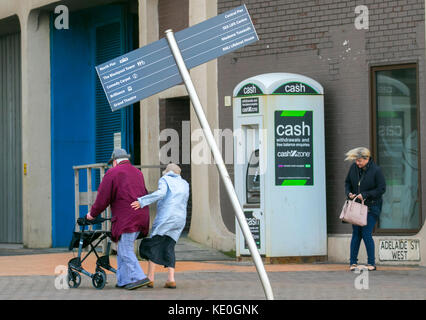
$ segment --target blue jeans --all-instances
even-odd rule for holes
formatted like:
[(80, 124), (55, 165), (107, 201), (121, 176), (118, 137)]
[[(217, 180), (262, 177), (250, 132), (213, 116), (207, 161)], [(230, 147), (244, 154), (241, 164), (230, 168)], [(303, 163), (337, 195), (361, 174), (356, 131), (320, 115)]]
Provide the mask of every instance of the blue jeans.
[(351, 242), (350, 247), (350, 264), (357, 264), (358, 260), (358, 254), (362, 238), (366, 247), (367, 254), (368, 258), (368, 265), (375, 265), (375, 248), (374, 241), (372, 235), (373, 230), (376, 223), (381, 210), (381, 206), (377, 205), (369, 207), (368, 211), (367, 220), (367, 225), (363, 227), (359, 226), (353, 225), (353, 230)]
[(118, 243), (117, 258), (117, 283), (120, 287), (146, 278), (146, 276), (141, 267), (135, 253), (134, 247), (134, 243), (138, 236), (139, 232), (133, 233), (123, 233)]

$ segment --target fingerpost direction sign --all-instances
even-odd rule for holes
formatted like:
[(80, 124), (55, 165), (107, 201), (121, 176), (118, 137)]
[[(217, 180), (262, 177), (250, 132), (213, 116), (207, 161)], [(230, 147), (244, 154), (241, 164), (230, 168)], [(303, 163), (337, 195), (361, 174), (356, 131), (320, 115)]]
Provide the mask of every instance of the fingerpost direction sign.
[[(181, 83), (182, 79), (166, 38), (159, 40), (130, 52), (97, 66), (96, 70), (111, 108), (113, 112), (124, 107)], [(246, 7), (243, 5), (176, 33), (175, 37), (182, 54), (185, 63), (188, 69), (192, 68), (231, 52), (257, 41), (258, 37)]]

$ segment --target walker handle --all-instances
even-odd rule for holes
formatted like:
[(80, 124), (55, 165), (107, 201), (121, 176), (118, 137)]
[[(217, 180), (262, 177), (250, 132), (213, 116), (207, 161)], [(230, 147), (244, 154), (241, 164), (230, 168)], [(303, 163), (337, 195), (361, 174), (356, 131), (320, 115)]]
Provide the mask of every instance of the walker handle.
[(77, 222), (79, 226), (83, 226), (99, 224), (105, 221), (110, 220), (112, 219), (108, 218), (103, 218), (99, 216), (93, 220), (89, 220), (85, 217), (78, 218), (77, 221)]

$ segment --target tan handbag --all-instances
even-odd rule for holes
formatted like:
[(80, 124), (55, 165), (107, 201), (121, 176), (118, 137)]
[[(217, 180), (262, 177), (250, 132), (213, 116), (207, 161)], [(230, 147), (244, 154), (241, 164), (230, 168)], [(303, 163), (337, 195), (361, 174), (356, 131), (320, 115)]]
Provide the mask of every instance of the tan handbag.
[(368, 207), (364, 204), (364, 200), (362, 200), (362, 203), (356, 202), (356, 197), (352, 200), (346, 200), (343, 207), (339, 218), (343, 221), (349, 223), (359, 226), (367, 226), (367, 221)]

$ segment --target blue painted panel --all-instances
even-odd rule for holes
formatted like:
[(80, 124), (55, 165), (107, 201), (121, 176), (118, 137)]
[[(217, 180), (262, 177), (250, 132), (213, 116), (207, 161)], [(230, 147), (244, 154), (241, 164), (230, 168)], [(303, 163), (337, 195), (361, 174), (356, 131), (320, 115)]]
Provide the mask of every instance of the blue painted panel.
[[(92, 100), (87, 98), (93, 96), (93, 86), (92, 73), (90, 69), (93, 62), (90, 57), (92, 49), (86, 26), (88, 20), (84, 15), (70, 14), (70, 30), (56, 30), (53, 25), (53, 18), (51, 25), (51, 77), (52, 107), (51, 111), (52, 149), (52, 247), (67, 246), (70, 240), (70, 236), (75, 222), (74, 215), (74, 174), (71, 166), (94, 162), (94, 133), (93, 129), (94, 117), (94, 106)], [(81, 187), (86, 187), (85, 180)]]
[[(96, 80), (97, 76), (94, 69), (96, 62), (96, 28), (105, 25), (117, 22), (121, 23), (124, 18), (123, 7), (118, 5), (110, 5), (70, 13), (70, 28), (66, 30), (55, 30), (54, 25), (54, 16), (51, 17), (51, 132), (52, 158), (52, 247), (61, 247), (68, 246), (75, 223), (74, 196), (74, 174), (72, 166), (92, 163), (96, 163)], [(87, 191), (86, 173), (81, 170), (80, 185), (80, 191)], [(81, 206), (80, 215), (87, 213), (87, 207)], [(119, 117), (118, 124), (118, 131), (123, 120)], [(127, 133), (123, 130), (122, 135), (127, 140)], [(93, 189), (95, 189), (95, 181), (93, 181)], [(107, 153), (111, 154), (112, 148)]]

